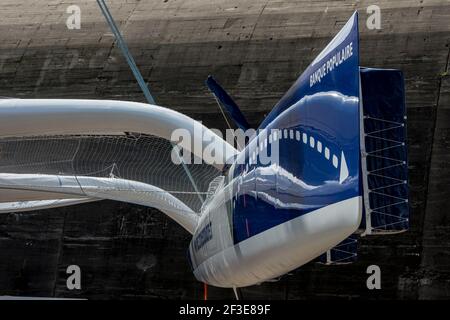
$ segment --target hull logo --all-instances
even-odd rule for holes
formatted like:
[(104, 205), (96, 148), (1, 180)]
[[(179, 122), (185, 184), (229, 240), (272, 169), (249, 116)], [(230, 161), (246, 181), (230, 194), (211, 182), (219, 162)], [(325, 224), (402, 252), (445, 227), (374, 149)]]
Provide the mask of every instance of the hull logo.
[(194, 247), (195, 251), (197, 251), (201, 249), (205, 244), (211, 240), (213, 236), (212, 235), (211, 222), (209, 222), (199, 233), (195, 240), (194, 241)]

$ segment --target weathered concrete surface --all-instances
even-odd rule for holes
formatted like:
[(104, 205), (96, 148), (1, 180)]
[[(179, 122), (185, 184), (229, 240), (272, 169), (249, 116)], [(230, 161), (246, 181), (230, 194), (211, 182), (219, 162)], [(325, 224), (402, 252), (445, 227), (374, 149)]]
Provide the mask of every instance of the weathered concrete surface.
[[(214, 74), (235, 98), (252, 124), (257, 125), (274, 104), (344, 23), (355, 9), (361, 10), (361, 65), (399, 69), (406, 73), (411, 195), (411, 230), (403, 235), (365, 239), (360, 243), (359, 262), (348, 266), (328, 267), (309, 264), (276, 282), (244, 289), (244, 296), (248, 298), (294, 299), (339, 297), (347, 298), (446, 298), (450, 288), (450, 222), (444, 201), (450, 197), (450, 79), (449, 75), (450, 3), (446, 0), (359, 1), (229, 0), (124, 0), (111, 2), (110, 9), (119, 24), (141, 71), (159, 104), (186, 113), (211, 127), (224, 128), (225, 124), (214, 102), (203, 83), (208, 74)], [(189, 270), (185, 257), (189, 235), (155, 210), (111, 202), (102, 202), (32, 214), (0, 215), (0, 294), (79, 296), (91, 298), (134, 297), (201, 298), (203, 286), (196, 282)], [(145, 101), (116, 45), (95, 1), (34, 0), (30, 1), (3, 0), (0, 5), (0, 95), (33, 98), (94, 98)], [(71, 264), (79, 264), (83, 273), (82, 291), (67, 291), (65, 268)], [(367, 291), (365, 269), (371, 264), (380, 265), (382, 272), (382, 291)], [(365, 25), (366, 8), (373, 3), (381, 6), (382, 30), (368, 30)], [(67, 17), (66, 8), (72, 4), (80, 5), (82, 11), (81, 30), (68, 30), (65, 25)], [(210, 298), (232, 297), (231, 290), (210, 288)]]

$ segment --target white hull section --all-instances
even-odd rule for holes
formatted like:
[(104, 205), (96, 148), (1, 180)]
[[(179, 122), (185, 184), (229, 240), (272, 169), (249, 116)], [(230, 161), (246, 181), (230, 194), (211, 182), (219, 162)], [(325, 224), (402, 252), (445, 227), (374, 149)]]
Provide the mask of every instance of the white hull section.
[[(54, 193), (62, 193), (66, 198), (68, 194), (85, 198), (106, 199), (127, 202), (156, 208), (163, 212), (182, 226), (192, 234), (197, 226), (199, 216), (177, 198), (165, 191), (152, 185), (142, 183), (118, 178), (107, 178), (80, 176), (47, 175), (43, 174), (4, 174), (0, 173), (0, 192), (4, 189), (10, 190), (14, 189), (18, 191), (23, 190), (27, 193), (31, 191)], [(3, 207), (3, 212), (9, 209)], [(40, 203), (46, 205), (49, 203)]]
[(354, 197), (311, 212), (274, 227), (226, 249), (216, 254), (199, 265), (194, 271), (196, 278), (200, 281), (219, 287), (244, 287), (260, 283), (282, 275), (312, 260), (336, 245), (356, 231), (360, 224), (361, 218), (362, 197)]
[(210, 164), (221, 170), (225, 164), (239, 152), (232, 146), (212, 131), (204, 126), (199, 122), (187, 116), (172, 110), (158, 106), (133, 102), (101, 100), (53, 99), (5, 99), (0, 101), (0, 137), (17, 137), (57, 135), (96, 134), (121, 134), (125, 132), (137, 132), (157, 136), (170, 141), (175, 130), (182, 129), (189, 133), (193, 141), (181, 141), (179, 145), (199, 157), (203, 159), (203, 151), (208, 147), (214, 146), (217, 161)]
[(42, 200), (25, 201), (13, 202), (4, 202), (0, 203), (0, 214), (5, 213), (19, 213), (31, 211), (48, 209), (55, 208), (64, 207), (86, 203), (91, 202), (98, 201), (97, 199), (89, 198), (78, 198), (72, 199), (64, 199)]

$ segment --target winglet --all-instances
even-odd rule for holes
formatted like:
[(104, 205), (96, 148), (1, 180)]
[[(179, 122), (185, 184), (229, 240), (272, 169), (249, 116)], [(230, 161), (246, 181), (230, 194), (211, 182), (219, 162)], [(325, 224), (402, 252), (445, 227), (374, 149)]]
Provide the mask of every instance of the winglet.
[(206, 83), (209, 89), (214, 95), (217, 99), (220, 104), (224, 107), (227, 112), (238, 126), (240, 128), (245, 131), (250, 128), (250, 126), (245, 117), (237, 105), (233, 100), (227, 93), (215, 80), (212, 76), (208, 76)]

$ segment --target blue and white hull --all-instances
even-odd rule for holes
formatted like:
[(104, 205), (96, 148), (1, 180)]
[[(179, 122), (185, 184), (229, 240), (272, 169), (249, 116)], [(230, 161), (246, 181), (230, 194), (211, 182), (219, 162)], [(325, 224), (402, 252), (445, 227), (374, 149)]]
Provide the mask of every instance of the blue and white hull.
[(346, 25), (331, 43), (307, 69), (261, 124), (257, 136), (251, 140), (226, 173), (223, 184), (205, 207), (189, 249), (190, 260), (197, 280), (220, 287), (242, 287), (276, 278), (316, 258), (354, 233), (361, 224), (362, 210), (362, 192), (360, 174), (360, 92), (357, 17), (356, 12)]
[(219, 287), (243, 287), (263, 282), (282, 275), (316, 258), (324, 252), (330, 249), (354, 232), (360, 226), (362, 198), (358, 196), (324, 207), (283, 223), (219, 252), (202, 262), (194, 271), (196, 278), (200, 281)]

